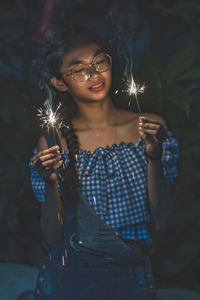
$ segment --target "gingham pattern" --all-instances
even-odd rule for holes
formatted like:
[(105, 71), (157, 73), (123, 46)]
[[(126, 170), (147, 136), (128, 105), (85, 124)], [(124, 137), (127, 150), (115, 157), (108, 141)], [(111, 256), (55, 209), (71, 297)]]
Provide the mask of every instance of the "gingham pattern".
[[(88, 201), (102, 219), (118, 234), (125, 238), (140, 240), (142, 239), (147, 242), (151, 242), (150, 236), (147, 225), (150, 219), (146, 204), (147, 199), (146, 184), (148, 165), (144, 152), (145, 142), (141, 137), (136, 144), (122, 142), (119, 144), (114, 144), (110, 147), (108, 146), (104, 148), (100, 147), (93, 152), (80, 150), (79, 157), (76, 167), (78, 175), (82, 182), (81, 193)], [(178, 157), (178, 141), (172, 136), (172, 132), (168, 132), (169, 136), (163, 144), (163, 154), (162, 158), (163, 172), (166, 181), (173, 182), (173, 178), (177, 176), (177, 169), (176, 165)], [(44, 182), (40, 176), (32, 169), (32, 165), (30, 160), (32, 186), (34, 194), (38, 201), (45, 202), (45, 187)], [(64, 153), (67, 164), (69, 162), (68, 153)], [(36, 148), (33, 153), (36, 154)]]

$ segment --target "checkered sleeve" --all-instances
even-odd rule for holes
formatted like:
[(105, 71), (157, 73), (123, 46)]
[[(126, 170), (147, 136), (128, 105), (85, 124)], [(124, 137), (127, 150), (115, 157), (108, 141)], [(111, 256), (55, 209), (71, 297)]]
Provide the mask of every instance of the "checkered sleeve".
[(163, 146), (163, 154), (162, 158), (163, 172), (164, 177), (167, 182), (174, 182), (174, 178), (178, 176), (177, 163), (177, 162), (179, 155), (179, 145), (177, 139), (173, 137), (173, 134), (170, 130), (168, 133), (168, 138), (164, 141)]
[[(32, 166), (33, 166), (32, 159), (30, 159), (29, 162), (30, 172), (30, 176), (32, 187), (33, 193), (37, 201), (41, 202), (45, 202), (45, 183), (41, 176), (34, 170)], [(37, 148), (33, 149), (33, 154), (36, 155), (37, 153)]]
[[(30, 159), (28, 164), (30, 168), (30, 176), (32, 187), (33, 193), (37, 201), (41, 202), (45, 202), (45, 183), (41, 176), (33, 169), (32, 165), (32, 159)], [(36, 155), (37, 153), (37, 148), (33, 149), (33, 154)], [(58, 190), (61, 195), (61, 192), (59, 184), (58, 185)]]

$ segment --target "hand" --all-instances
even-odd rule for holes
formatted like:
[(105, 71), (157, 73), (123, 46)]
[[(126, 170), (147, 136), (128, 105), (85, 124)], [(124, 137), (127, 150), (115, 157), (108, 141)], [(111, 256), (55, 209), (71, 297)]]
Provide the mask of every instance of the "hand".
[(138, 129), (139, 129), (140, 136), (144, 139), (146, 146), (145, 150), (147, 155), (150, 157), (159, 157), (159, 153), (161, 153), (161, 148), (162, 144), (167, 137), (168, 137), (167, 131), (167, 126), (162, 123), (148, 118), (143, 116), (142, 115), (139, 119), (139, 125)]
[(61, 156), (59, 150), (59, 145), (58, 147), (57, 145), (42, 151), (32, 158), (33, 166), (33, 168), (46, 182), (51, 183), (56, 182), (57, 178), (57, 169), (62, 165), (63, 161), (61, 160)]

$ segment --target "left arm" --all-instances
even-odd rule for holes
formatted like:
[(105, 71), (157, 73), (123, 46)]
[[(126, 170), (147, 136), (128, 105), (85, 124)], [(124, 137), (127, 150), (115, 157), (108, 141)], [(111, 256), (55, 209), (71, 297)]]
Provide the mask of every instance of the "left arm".
[(158, 116), (151, 118), (141, 116), (139, 122), (139, 132), (146, 144), (145, 149), (146, 154), (148, 162), (147, 188), (150, 212), (151, 212), (155, 225), (157, 229), (165, 225), (170, 214), (172, 201), (171, 184), (165, 181), (163, 174), (162, 164), (161, 160), (162, 154), (162, 145), (163, 141), (167, 138), (167, 127), (164, 120)]

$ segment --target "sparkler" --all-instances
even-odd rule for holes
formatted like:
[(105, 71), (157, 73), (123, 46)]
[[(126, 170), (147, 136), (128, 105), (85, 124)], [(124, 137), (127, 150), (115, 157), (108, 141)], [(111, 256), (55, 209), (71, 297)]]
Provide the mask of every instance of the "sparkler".
[[(58, 175), (61, 181), (63, 181), (63, 177), (64, 171), (66, 168), (66, 162), (64, 158), (64, 152), (61, 145), (59, 137), (59, 129), (63, 127), (70, 128), (70, 125), (64, 123), (63, 119), (63, 115), (61, 109), (62, 105), (60, 101), (56, 108), (54, 112), (53, 107), (53, 93), (45, 81), (41, 81), (40, 84), (40, 88), (45, 89), (47, 95), (46, 99), (44, 103), (44, 108), (40, 107), (37, 111), (37, 117), (39, 118), (40, 122), (40, 126), (41, 128), (45, 128), (48, 132), (49, 133), (51, 131), (54, 142), (54, 145), (60, 145), (60, 147), (59, 151), (63, 161), (62, 166), (62, 170), (59, 171)], [(62, 214), (59, 211), (57, 215), (58, 220), (61, 224), (62, 226), (63, 222)]]
[(40, 83), (40, 88), (45, 89), (47, 94), (47, 97), (44, 103), (44, 108), (40, 107), (37, 111), (37, 116), (41, 122), (40, 127), (42, 128), (46, 128), (49, 133), (50, 129), (52, 129), (54, 138), (54, 140), (56, 140), (55, 135), (57, 134), (58, 136), (58, 131), (61, 127), (65, 127), (69, 129), (71, 127), (68, 125), (64, 124), (63, 120), (63, 116), (61, 112), (61, 107), (62, 105), (60, 101), (55, 111), (53, 111), (53, 104), (52, 99), (53, 97), (52, 92), (48, 85), (47, 85), (45, 81), (42, 80)]
[[(124, 79), (125, 82), (127, 86), (127, 90), (122, 90), (122, 92), (127, 92), (130, 96), (134, 95), (136, 100), (136, 102), (140, 116), (141, 116), (142, 112), (141, 113), (141, 109), (138, 98), (138, 94), (143, 94), (145, 89), (145, 85), (140, 86), (138, 83), (137, 85), (135, 81), (134, 80), (132, 72), (131, 74), (131, 83), (126, 79)], [(129, 107), (131, 103), (131, 102), (130, 100), (129, 103)]]
[(46, 109), (40, 108), (38, 109), (38, 113), (37, 115), (39, 118), (41, 122), (40, 127), (45, 128), (49, 131), (50, 128), (58, 130), (59, 129), (64, 126), (65, 127), (69, 128), (70, 127), (64, 124), (62, 119), (62, 115), (60, 111), (61, 106), (61, 102), (60, 102), (57, 107), (54, 113), (53, 110), (50, 106), (46, 107)]

